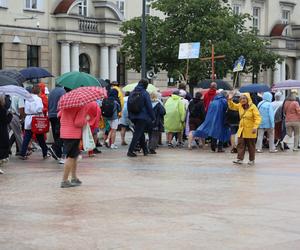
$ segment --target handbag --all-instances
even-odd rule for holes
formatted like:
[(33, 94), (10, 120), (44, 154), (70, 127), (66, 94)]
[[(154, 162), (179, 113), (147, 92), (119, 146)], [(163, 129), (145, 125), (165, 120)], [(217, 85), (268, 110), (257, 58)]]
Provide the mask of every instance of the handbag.
[(100, 129), (104, 129), (105, 127), (105, 122), (103, 116), (101, 116), (100, 119), (99, 123), (99, 127)]
[(31, 131), (35, 134), (44, 134), (48, 132), (49, 132), (49, 119), (48, 117), (40, 116), (33, 116), (32, 119), (32, 126)]
[(90, 128), (89, 124), (87, 124), (83, 127), (82, 132), (82, 137), (83, 147), (84, 151), (88, 151), (93, 150), (96, 146), (94, 140), (93, 135)]

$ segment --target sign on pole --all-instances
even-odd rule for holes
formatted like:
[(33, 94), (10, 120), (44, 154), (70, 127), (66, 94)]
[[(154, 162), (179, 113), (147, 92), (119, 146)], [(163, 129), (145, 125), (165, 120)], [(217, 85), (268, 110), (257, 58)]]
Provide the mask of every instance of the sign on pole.
[(179, 47), (179, 52), (178, 59), (195, 59), (199, 58), (200, 52), (200, 42), (196, 42), (198, 43), (181, 43)]
[(238, 72), (243, 71), (246, 61), (244, 57), (245, 56), (240, 56), (238, 60), (235, 62), (233, 72)]

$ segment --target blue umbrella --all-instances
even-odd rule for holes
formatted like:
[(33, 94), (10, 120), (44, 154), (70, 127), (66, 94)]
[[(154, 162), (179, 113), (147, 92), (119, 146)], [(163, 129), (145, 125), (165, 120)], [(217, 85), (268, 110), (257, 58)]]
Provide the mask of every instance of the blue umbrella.
[(53, 75), (43, 68), (37, 67), (29, 67), (24, 69), (23, 69), (19, 72), (28, 80), (43, 78), (48, 77), (53, 77)]
[(270, 87), (268, 85), (264, 84), (251, 84), (241, 87), (239, 91), (242, 93), (247, 93), (245, 92), (251, 93), (255, 93), (270, 92)]

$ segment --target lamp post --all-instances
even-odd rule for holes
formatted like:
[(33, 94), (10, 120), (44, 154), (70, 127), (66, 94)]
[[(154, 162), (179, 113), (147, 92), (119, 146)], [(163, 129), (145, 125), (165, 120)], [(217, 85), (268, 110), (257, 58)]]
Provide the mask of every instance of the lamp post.
[(146, 78), (146, 0), (143, 0), (142, 13), (142, 34), (141, 55), (141, 59), (142, 57), (141, 64), (141, 78)]

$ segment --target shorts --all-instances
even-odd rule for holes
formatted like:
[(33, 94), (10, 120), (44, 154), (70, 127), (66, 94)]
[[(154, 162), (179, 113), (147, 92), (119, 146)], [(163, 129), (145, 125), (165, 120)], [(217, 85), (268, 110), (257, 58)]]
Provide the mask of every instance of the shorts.
[(109, 124), (111, 129), (113, 129), (117, 130), (118, 129), (119, 121), (120, 120), (116, 119), (114, 120), (109, 120)]
[(73, 159), (78, 157), (80, 153), (80, 148), (79, 150), (80, 143), (80, 139), (63, 139), (65, 152), (66, 152), (66, 157), (69, 158), (73, 158)]

